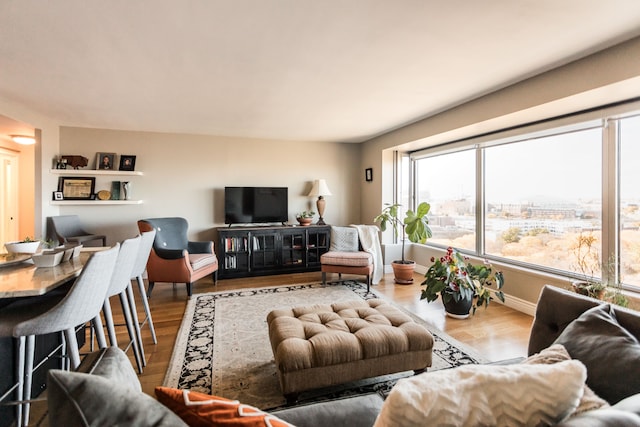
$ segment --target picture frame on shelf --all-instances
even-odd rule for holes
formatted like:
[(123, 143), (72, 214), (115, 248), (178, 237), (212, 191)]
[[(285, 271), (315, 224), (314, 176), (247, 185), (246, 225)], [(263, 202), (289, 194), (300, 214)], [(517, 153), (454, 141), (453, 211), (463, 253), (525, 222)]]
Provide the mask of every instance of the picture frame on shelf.
[(98, 152), (96, 159), (96, 170), (115, 170), (115, 165), (116, 153), (108, 153)]
[(58, 192), (62, 193), (63, 200), (91, 200), (95, 199), (95, 177), (66, 177), (59, 177), (58, 186)]
[(53, 194), (53, 200), (56, 201), (60, 201), (64, 200), (63, 192), (61, 191), (54, 191)]
[(135, 155), (121, 155), (120, 157), (119, 170), (124, 171), (134, 171), (135, 169), (136, 157)]

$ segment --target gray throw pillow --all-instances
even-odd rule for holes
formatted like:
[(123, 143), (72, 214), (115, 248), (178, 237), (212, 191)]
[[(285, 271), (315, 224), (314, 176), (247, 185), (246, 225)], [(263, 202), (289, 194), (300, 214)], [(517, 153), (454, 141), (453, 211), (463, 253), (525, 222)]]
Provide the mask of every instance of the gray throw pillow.
[(48, 375), (48, 402), (49, 424), (53, 426), (77, 427), (100, 426), (130, 426), (134, 427), (153, 426), (187, 426), (184, 422), (170, 410), (150, 396), (132, 389), (130, 385), (124, 385), (96, 375), (58, 370), (49, 370)]
[(573, 359), (580, 360), (587, 368), (587, 384), (597, 395), (613, 404), (627, 397), (640, 392), (640, 343), (632, 334), (619, 324), (609, 304), (602, 304), (586, 311), (567, 326), (554, 343), (563, 345)]
[(111, 346), (88, 354), (82, 361), (76, 372), (91, 374), (105, 378), (122, 385), (130, 387), (133, 391), (142, 392), (142, 389), (136, 373), (126, 353), (116, 346)]
[(358, 245), (359, 243), (358, 232), (356, 228), (352, 227), (345, 227), (331, 226), (331, 240), (330, 249), (331, 251), (348, 252), (357, 252), (359, 249)]

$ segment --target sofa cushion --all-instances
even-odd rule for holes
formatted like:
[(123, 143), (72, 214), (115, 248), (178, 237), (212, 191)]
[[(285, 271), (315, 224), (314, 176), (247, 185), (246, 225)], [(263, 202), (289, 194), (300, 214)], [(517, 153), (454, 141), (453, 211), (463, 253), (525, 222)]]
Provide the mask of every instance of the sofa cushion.
[(269, 414), (249, 405), (243, 404), (238, 401), (187, 390), (181, 390), (165, 387), (156, 387), (155, 392), (158, 400), (169, 408), (191, 427), (221, 426), (230, 427), (234, 426), (241, 427), (292, 427), (292, 425), (280, 419), (275, 415)]
[(48, 408), (50, 425), (54, 426), (77, 427), (117, 425), (138, 427), (149, 426), (186, 426), (184, 422), (171, 411), (148, 395), (133, 389), (128, 385), (96, 375), (58, 370), (48, 370)]
[(424, 426), (426, 419), (432, 425), (478, 426), (483, 425), (553, 425), (570, 415), (578, 405), (586, 377), (586, 369), (579, 361), (571, 360), (549, 365), (521, 364), (503, 366), (493, 365), (469, 365), (451, 369), (425, 373), (398, 381), (389, 394), (376, 421), (375, 427), (386, 426)]
[(330, 251), (347, 252), (356, 252), (359, 250), (358, 246), (359, 242), (357, 229), (352, 227), (345, 227), (331, 226), (331, 236)]
[[(529, 357), (521, 363), (530, 364), (552, 364), (572, 359), (566, 349), (560, 344), (555, 344)], [(584, 392), (579, 404), (572, 416), (588, 411), (610, 406), (605, 400), (599, 397), (585, 384), (584, 387)]]
[(118, 347), (111, 346), (88, 354), (82, 361), (76, 371), (78, 372), (96, 375), (112, 380), (121, 385), (129, 387), (134, 391), (143, 392), (137, 376), (126, 354)]
[(359, 395), (319, 402), (271, 411), (271, 413), (288, 422), (298, 427), (328, 426), (333, 427), (371, 427), (374, 423), (377, 416), (384, 402), (383, 398), (377, 393), (367, 393), (369, 394)]
[(330, 251), (321, 255), (321, 264), (326, 265), (335, 265), (353, 267), (366, 267), (373, 264), (373, 258), (371, 254), (367, 252), (352, 252)]
[(564, 346), (572, 358), (580, 360), (587, 368), (588, 375), (587, 383), (592, 390), (599, 396), (613, 404), (627, 397), (640, 392), (640, 344), (636, 338), (617, 322), (616, 317), (609, 304), (602, 304), (586, 311), (566, 327), (555, 342)]

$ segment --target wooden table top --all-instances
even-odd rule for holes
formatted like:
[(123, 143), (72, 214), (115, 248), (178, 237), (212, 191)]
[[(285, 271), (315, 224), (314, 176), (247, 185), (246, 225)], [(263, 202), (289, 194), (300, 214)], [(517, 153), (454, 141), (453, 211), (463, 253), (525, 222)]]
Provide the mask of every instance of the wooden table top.
[(42, 295), (78, 276), (82, 270), (83, 267), (91, 255), (91, 252), (81, 252), (79, 256), (66, 262), (62, 262), (58, 265), (54, 267), (36, 267), (31, 260), (26, 261), (0, 268), (0, 298), (10, 298)]

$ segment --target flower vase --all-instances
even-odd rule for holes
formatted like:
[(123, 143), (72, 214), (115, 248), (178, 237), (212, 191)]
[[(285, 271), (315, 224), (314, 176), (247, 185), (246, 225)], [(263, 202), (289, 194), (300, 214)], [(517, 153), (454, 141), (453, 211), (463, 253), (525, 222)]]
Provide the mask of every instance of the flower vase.
[(473, 299), (461, 299), (457, 301), (451, 296), (446, 303), (443, 294), (442, 296), (443, 304), (445, 308), (445, 312), (447, 316), (454, 318), (461, 319), (465, 319), (469, 317), (470, 313), (473, 303)]

